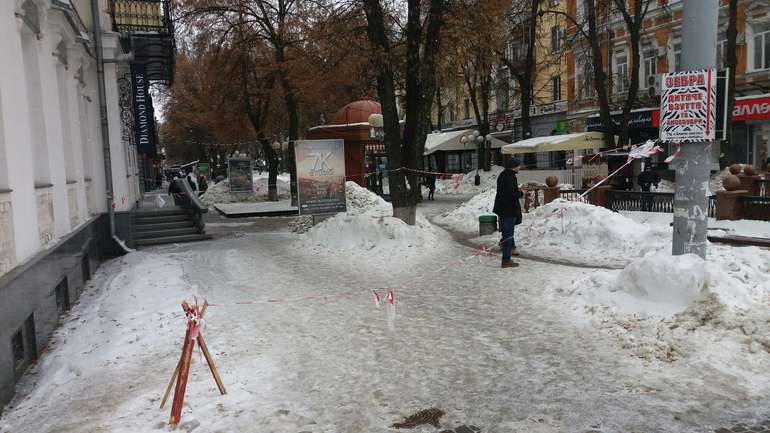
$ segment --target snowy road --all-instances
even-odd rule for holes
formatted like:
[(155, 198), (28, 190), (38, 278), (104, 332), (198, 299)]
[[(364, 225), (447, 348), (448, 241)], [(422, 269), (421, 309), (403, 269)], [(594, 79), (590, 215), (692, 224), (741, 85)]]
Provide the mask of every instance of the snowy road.
[[(735, 378), (686, 359), (671, 364), (647, 363), (620, 350), (613, 339), (572, 315), (563, 306), (546, 303), (542, 294), (585, 274), (586, 270), (523, 260), (519, 269), (500, 270), (498, 257), (475, 259), (445, 267), (473, 253), (455, 243), (416, 263), (348, 263), (341, 259), (308, 254), (290, 246), (296, 234), (270, 229), (207, 242), (145, 250), (107, 264), (59, 332), (51, 350), (20, 385), (20, 395), (0, 420), (0, 431), (12, 433), (71, 432), (164, 432), (169, 413), (158, 409), (159, 400), (177, 360), (185, 327), (178, 301), (197, 292), (212, 302), (205, 334), (229, 392), (219, 397), (207, 369), (196, 355), (181, 426), (185, 432), (385, 432), (402, 417), (431, 406), (444, 409), (443, 428), (473, 423), (488, 432), (702, 432), (766, 414), (768, 399), (759, 400)], [(376, 308), (370, 290), (395, 286), (398, 308), (394, 331), (388, 329), (385, 310)], [(433, 427), (412, 430), (437, 433)]]

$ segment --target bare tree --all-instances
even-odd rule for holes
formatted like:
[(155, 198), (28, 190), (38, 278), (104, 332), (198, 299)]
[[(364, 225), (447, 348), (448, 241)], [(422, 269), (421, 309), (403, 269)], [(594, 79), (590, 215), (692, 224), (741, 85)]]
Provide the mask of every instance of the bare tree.
[(395, 169), (389, 173), (393, 215), (411, 225), (415, 224), (417, 197), (420, 192), (417, 171), (422, 168), (425, 140), (429, 131), (431, 110), (436, 84), (436, 62), (441, 32), (441, 22), (445, 7), (445, 0), (429, 0), (427, 11), (423, 10), (421, 0), (407, 0), (407, 20), (404, 33), (405, 57), (404, 87), (405, 119), (403, 143), (400, 139), (400, 129), (396, 97), (395, 45), (389, 38), (392, 32), (385, 19), (385, 12), (379, 0), (362, 0), (367, 22), (367, 34), (374, 50), (372, 61), (377, 72), (377, 87), (383, 115), (386, 148), (389, 165)]

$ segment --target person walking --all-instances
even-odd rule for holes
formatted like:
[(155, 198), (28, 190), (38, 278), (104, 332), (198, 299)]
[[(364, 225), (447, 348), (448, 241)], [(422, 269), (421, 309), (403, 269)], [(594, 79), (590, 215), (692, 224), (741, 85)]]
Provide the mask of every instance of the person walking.
[(493, 211), (498, 217), (500, 224), (502, 235), (501, 243), (502, 255), (502, 268), (517, 267), (519, 264), (511, 260), (511, 255), (518, 256), (516, 249), (514, 237), (514, 227), (522, 222), (522, 217), (521, 206), (519, 200), (524, 194), (519, 190), (516, 174), (519, 170), (521, 164), (518, 159), (512, 158), (505, 161), (504, 169), (497, 178), (497, 187)]
[(436, 178), (434, 174), (430, 173), (428, 173), (425, 179), (425, 183), (426, 187), (429, 189), (428, 200), (433, 202), (434, 198), (434, 194), (436, 187)]
[(201, 173), (198, 177), (198, 195), (199, 197), (203, 195), (207, 190), (208, 189), (208, 185), (205, 176)]

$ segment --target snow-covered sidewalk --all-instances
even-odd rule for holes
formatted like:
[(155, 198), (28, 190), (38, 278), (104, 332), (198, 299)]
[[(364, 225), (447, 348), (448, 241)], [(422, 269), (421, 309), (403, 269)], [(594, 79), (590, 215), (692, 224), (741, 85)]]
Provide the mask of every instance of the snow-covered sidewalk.
[[(769, 318), (761, 309), (739, 309), (753, 301), (750, 297), (695, 299), (700, 293), (684, 292), (673, 310), (660, 311), (657, 295), (669, 300), (664, 287), (650, 297), (651, 309), (641, 314), (636, 302), (622, 303), (638, 291), (613, 289), (618, 282), (644, 282), (644, 272), (589, 270), (522, 259), (520, 269), (499, 269), (499, 256), (489, 257), (450, 241), (449, 233), (435, 227), (402, 228), (382, 214), (385, 204), (353, 189), (350, 211), (301, 235), (273, 228), (200, 243), (164, 246), (127, 255), (103, 265), (37, 365), (22, 379), (17, 397), (0, 418), (1, 433), (82, 432), (148, 432), (165, 430), (169, 411), (157, 407), (180, 353), (185, 321), (178, 303), (197, 294), (211, 301), (205, 334), (229, 394), (221, 397), (201, 357), (195, 354), (180, 430), (200, 432), (391, 432), (390, 425), (423, 408), (438, 407), (445, 411), (441, 427), (452, 428), (462, 424), (481, 426), (483, 432), (704, 432), (767, 415), (770, 361), (763, 338)], [(744, 255), (737, 255), (720, 276), (745, 286), (763, 276), (755, 261), (743, 262)], [(366, 245), (356, 243), (340, 221), (361, 217), (362, 230), (383, 229)], [(388, 287), (396, 290), (396, 317), (390, 329), (386, 309), (375, 304), (373, 289), (383, 295)], [(408, 241), (414, 230), (437, 241), (426, 248)], [(686, 289), (700, 274), (670, 280)], [(429, 216), (440, 214), (434, 202), (426, 206)], [(669, 273), (676, 264), (653, 262)], [(421, 427), (414, 432), (436, 432), (433, 427)], [(336, 226), (341, 239), (331, 237)]]

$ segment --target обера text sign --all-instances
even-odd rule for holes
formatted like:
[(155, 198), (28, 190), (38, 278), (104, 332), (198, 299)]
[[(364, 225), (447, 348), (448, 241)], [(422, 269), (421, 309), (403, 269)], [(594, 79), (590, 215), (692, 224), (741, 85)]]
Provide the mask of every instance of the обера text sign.
[(716, 81), (717, 76), (715, 68), (691, 71), (670, 73), (664, 74), (662, 84), (660, 127), (660, 139), (665, 142), (676, 143), (707, 141), (715, 139), (716, 121), (716, 94), (717, 90)]
[(298, 195), (299, 211), (301, 215), (324, 214), (346, 212), (345, 177), (345, 158), (344, 141), (340, 139), (330, 139), (328, 140), (301, 140), (295, 142), (295, 151), (298, 186)]

